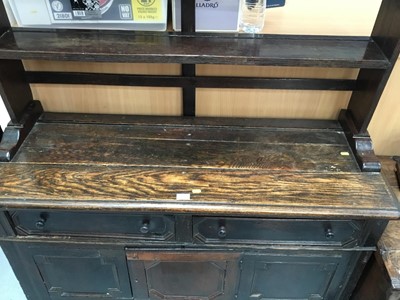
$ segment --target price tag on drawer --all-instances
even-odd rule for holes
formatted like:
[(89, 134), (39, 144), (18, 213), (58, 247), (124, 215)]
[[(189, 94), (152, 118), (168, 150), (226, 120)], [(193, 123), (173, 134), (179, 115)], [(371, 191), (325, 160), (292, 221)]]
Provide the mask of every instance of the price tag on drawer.
[(189, 193), (180, 193), (176, 194), (176, 200), (191, 200), (191, 194)]

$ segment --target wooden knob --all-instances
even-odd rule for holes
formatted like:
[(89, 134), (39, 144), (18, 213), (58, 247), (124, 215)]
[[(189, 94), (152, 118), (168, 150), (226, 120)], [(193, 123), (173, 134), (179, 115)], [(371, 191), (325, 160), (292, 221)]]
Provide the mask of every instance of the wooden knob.
[(331, 228), (327, 228), (325, 234), (327, 239), (333, 239), (335, 236)]
[(40, 219), (36, 222), (35, 226), (37, 229), (42, 230), (43, 230), (45, 225), (46, 221), (45, 219)]
[(150, 225), (148, 221), (144, 221), (142, 224), (142, 226), (140, 228), (140, 232), (144, 234), (145, 234), (149, 233), (150, 229)]
[(227, 233), (226, 228), (226, 227), (222, 225), (222, 226), (219, 227), (218, 232), (218, 236), (221, 238), (225, 238)]

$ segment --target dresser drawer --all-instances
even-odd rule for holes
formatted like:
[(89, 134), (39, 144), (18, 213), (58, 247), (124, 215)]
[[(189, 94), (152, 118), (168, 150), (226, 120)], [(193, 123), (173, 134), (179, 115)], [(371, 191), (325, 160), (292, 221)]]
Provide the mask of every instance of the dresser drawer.
[(59, 211), (29, 211), (21, 210), (11, 212), (11, 217), (18, 235), (52, 235), (75, 236), (89, 236), (108, 237), (131, 238), (136, 238), (152, 240), (174, 240), (175, 224), (173, 216), (159, 215), (137, 214), (115, 213), (81, 212)]
[(362, 233), (363, 222), (342, 220), (338, 221), (317, 220), (287, 219), (264, 219), (242, 218), (195, 217), (193, 221), (193, 235), (196, 243), (240, 243), (263, 244), (295, 244), (318, 245), (327, 245), (344, 247), (347, 246), (354, 246), (360, 242)]

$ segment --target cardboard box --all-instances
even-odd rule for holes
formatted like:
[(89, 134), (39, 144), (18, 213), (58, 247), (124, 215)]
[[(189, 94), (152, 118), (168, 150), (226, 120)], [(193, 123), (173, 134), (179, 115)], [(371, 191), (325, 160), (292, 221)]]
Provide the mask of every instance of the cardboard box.
[[(230, 32), (234, 32), (238, 31), (239, 19), (239, 8), (240, 0), (225, 0), (221, 1), (215, 0), (196, 0), (196, 31), (209, 31)], [(172, 9), (173, 29), (177, 31), (181, 31), (181, 1), (188, 1), (186, 0), (172, 0)]]
[(83, 28), (106, 29), (118, 29), (141, 30), (162, 31), (166, 30), (167, 16), (167, 4), (168, 0), (8, 0), (13, 13), (18, 25), (22, 27), (42, 27), (65, 28)]

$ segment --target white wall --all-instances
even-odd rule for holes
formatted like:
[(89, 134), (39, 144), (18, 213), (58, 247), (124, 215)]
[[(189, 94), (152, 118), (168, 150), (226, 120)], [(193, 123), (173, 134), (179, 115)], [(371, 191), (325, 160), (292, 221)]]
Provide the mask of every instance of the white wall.
[(0, 96), (0, 125), (4, 132), (5, 127), (6, 127), (8, 122), (10, 121), (10, 117), (9, 116), (2, 100)]
[[(20, 286), (18, 281), (15, 276), (0, 246), (0, 288), (1, 292), (0, 299), (11, 300), (22, 300), (26, 299), (26, 298)], [(10, 119), (3, 102), (0, 96), (0, 125), (4, 132), (5, 128)]]

